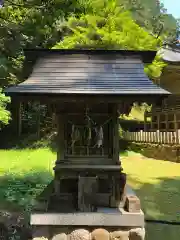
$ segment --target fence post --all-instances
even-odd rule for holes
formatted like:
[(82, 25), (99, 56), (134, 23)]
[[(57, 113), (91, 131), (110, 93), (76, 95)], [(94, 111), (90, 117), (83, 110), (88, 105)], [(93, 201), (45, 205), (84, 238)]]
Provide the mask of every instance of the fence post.
[(162, 142), (162, 132), (159, 131), (159, 140), (161, 144)]
[(166, 137), (165, 132), (163, 132), (163, 141), (162, 141), (165, 145), (166, 141), (164, 140), (166, 140), (165, 137), (165, 135)]
[(153, 143), (156, 143), (156, 138), (157, 138), (156, 134), (157, 133), (153, 131)]
[(152, 136), (151, 132), (148, 132), (149, 136), (149, 141), (151, 144), (152, 140)]
[(144, 131), (140, 130), (140, 142), (142, 142), (143, 136), (143, 132)]
[(127, 131), (123, 133), (123, 138), (127, 139), (126, 140), (138, 142), (151, 143), (171, 144), (180, 144), (180, 129), (177, 129), (177, 131), (169, 132), (162, 132), (159, 130), (158, 130), (155, 132), (147, 132), (149, 131), (143, 132), (145, 131), (141, 130), (137, 132), (129, 132)]
[(177, 117), (175, 112), (174, 115), (174, 119), (175, 133), (175, 142), (177, 145), (178, 141), (178, 130)]
[(177, 141), (179, 145), (180, 143), (180, 129), (177, 130), (178, 138), (177, 140), (179, 141)]
[(159, 143), (160, 141), (160, 133), (159, 128), (156, 132), (157, 134), (156, 143)]

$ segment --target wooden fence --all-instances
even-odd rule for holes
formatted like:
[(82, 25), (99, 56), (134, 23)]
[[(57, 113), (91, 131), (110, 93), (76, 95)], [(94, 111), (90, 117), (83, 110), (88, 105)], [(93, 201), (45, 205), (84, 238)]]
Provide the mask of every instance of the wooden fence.
[(127, 131), (122, 133), (123, 138), (129, 141), (135, 142), (152, 143), (170, 144), (180, 144), (180, 128), (179, 130), (175, 132), (176, 131), (170, 132), (163, 132), (156, 130), (158, 131), (150, 132), (145, 132), (141, 130), (142, 131), (136, 132), (129, 132)]

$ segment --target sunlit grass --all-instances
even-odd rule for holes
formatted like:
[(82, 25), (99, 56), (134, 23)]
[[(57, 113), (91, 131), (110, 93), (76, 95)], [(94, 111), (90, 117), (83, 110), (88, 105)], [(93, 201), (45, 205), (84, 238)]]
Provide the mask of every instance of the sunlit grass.
[(180, 186), (180, 164), (171, 162), (157, 160), (144, 158), (139, 154), (129, 153), (129, 156), (122, 157), (123, 167), (128, 176), (128, 182), (137, 192), (141, 198), (143, 207), (148, 218), (152, 218), (170, 220), (175, 220), (180, 221), (180, 213), (179, 208), (180, 196), (179, 192)]
[(31, 150), (33, 149), (13, 150), (0, 150), (0, 208), (4, 210), (20, 210), (18, 211), (26, 210), (30, 210), (33, 205), (34, 198), (40, 193), (53, 178), (53, 166), (56, 159), (56, 155), (47, 148), (41, 148), (43, 149)]
[[(141, 155), (133, 152), (127, 152), (121, 155), (122, 165), (128, 177), (128, 182), (135, 190), (137, 194), (141, 199), (141, 203), (147, 219), (171, 220), (180, 221), (180, 209), (179, 211), (180, 196), (179, 192), (180, 188), (180, 164), (176, 163), (145, 158)], [(53, 178), (53, 170), (54, 162), (56, 159), (56, 154), (51, 152), (47, 147), (35, 150), (28, 149), (20, 150), (0, 150), (0, 210), (17, 210), (28, 209), (32, 204), (33, 200), (45, 187)], [(146, 225), (147, 233), (147, 240), (161, 239), (170, 240), (168, 239), (179, 240), (180, 228), (176, 226), (172, 226), (148, 224)]]
[(0, 150), (0, 176), (4, 176), (3, 175), (8, 173), (25, 174), (35, 170), (37, 173), (38, 169), (43, 169), (46, 171), (52, 171), (52, 167), (56, 159), (56, 155), (49, 150), (51, 149), (45, 148), (41, 148), (43, 149), (38, 149), (32, 150), (32, 149), (12, 150)]
[[(146, 219), (150, 219), (170, 221), (176, 221), (180, 222), (180, 210), (179, 206), (180, 200), (180, 164), (176, 163), (145, 158), (141, 155), (130, 152), (122, 155), (122, 163), (124, 170), (127, 174), (128, 182), (133, 188), (137, 194), (140, 198), (143, 210), (145, 214)], [(179, 240), (180, 228), (179, 226), (150, 224), (149, 223), (146, 225), (147, 233), (147, 240), (161, 239), (168, 240), (170, 239), (175, 240)]]

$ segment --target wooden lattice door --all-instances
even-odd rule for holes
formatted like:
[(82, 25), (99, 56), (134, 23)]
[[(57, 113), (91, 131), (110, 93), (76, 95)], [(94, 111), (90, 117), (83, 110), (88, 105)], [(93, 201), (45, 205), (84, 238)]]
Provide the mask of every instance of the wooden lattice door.
[(95, 113), (87, 114), (80, 113), (78, 114), (68, 114), (68, 118), (67, 120), (65, 132), (66, 136), (65, 135), (66, 143), (66, 156), (73, 157), (104, 157), (108, 158), (111, 154), (111, 150), (112, 121), (111, 117), (108, 116), (108, 114), (99, 114)]

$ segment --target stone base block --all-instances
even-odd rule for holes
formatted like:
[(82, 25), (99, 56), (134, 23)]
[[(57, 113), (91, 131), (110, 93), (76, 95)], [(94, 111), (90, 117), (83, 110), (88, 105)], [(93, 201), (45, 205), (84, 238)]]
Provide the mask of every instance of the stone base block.
[(136, 196), (130, 196), (132, 195), (128, 196), (127, 195), (126, 200), (125, 207), (128, 212), (133, 213), (139, 212), (141, 211), (141, 207), (139, 198)]
[(124, 198), (125, 203), (124, 207), (126, 210), (127, 211), (131, 213), (137, 213), (141, 212), (141, 205), (140, 200), (130, 186), (126, 185), (125, 190), (125, 200)]
[(144, 225), (144, 215), (142, 211), (138, 212), (128, 212), (126, 211), (122, 208), (99, 208), (98, 207), (97, 212), (86, 212), (64, 213), (33, 213), (31, 216), (31, 225), (35, 225), (54, 226), (115, 226), (124, 227), (128, 226), (135, 227), (143, 227)]

